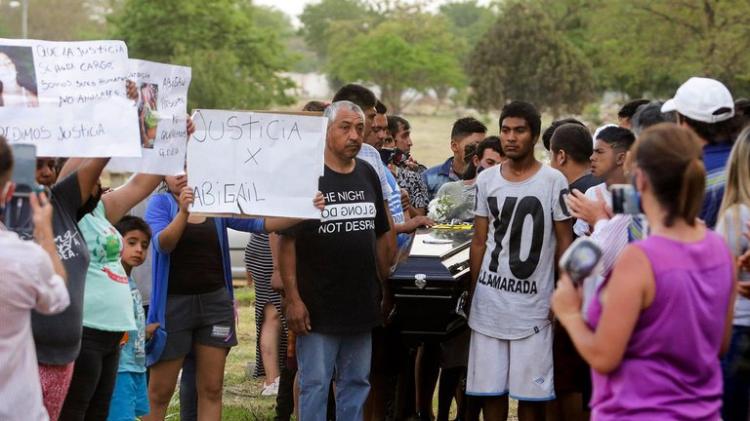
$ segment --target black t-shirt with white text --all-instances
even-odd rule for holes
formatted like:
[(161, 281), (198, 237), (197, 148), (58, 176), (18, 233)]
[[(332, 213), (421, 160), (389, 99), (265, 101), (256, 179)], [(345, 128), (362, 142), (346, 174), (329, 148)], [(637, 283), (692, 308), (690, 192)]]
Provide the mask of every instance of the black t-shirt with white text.
[(319, 187), (325, 198), (326, 204), (321, 221), (312, 220), (303, 222), (283, 233), (295, 237), (297, 278), (300, 295), (309, 312), (313, 332), (329, 334), (353, 334), (367, 332), (382, 322), (379, 307), (381, 295), (377, 271), (376, 238), (389, 230), (389, 223), (385, 209), (383, 196), (377, 174), (366, 162), (357, 158), (354, 170), (347, 174), (337, 173), (326, 166), (324, 176), (320, 178)]
[(76, 215), (81, 203), (81, 195), (77, 173), (76, 171), (52, 185), (50, 201), (53, 207), (52, 227), (58, 254), (67, 274), (67, 286), (70, 298), (70, 305), (61, 313), (54, 315), (45, 315), (32, 311), (32, 329), (35, 341), (38, 361), (43, 364), (62, 365), (72, 362), (77, 358), (80, 349), (82, 330), (83, 302), (85, 280), (90, 258), (86, 243), (77, 225)]

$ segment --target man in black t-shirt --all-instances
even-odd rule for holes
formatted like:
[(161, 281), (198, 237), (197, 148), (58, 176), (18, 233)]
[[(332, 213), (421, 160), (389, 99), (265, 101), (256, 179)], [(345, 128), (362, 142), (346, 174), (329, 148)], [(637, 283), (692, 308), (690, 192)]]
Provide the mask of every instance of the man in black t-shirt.
[(560, 171), (566, 178), (570, 186), (570, 191), (577, 189), (583, 192), (604, 181), (592, 175), (590, 157), (593, 152), (593, 140), (590, 132), (585, 126), (574, 123), (564, 123), (555, 129), (550, 140), (550, 149), (551, 155), (550, 166)]
[(371, 330), (383, 322), (383, 313), (390, 311), (390, 296), (385, 283), (390, 264), (385, 233), (391, 230), (378, 177), (372, 167), (355, 157), (363, 142), (364, 116), (359, 106), (347, 101), (337, 101), (327, 108), (325, 114), (329, 120), (325, 151), (325, 171), (318, 186), (327, 201), (320, 221), (305, 221), (283, 233), (281, 240), (279, 262), (287, 304), (286, 315), (289, 328), (297, 334), (297, 353), (299, 368), (301, 420), (325, 420), (330, 379), (336, 373), (336, 418), (343, 420), (362, 420), (363, 408), (369, 392), (369, 377), (372, 347)]

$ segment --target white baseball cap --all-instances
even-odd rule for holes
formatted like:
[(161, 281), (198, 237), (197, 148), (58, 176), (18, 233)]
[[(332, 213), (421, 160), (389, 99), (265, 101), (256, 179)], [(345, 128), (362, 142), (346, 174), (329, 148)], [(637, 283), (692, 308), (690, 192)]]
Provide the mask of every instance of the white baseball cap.
[(730, 119), (734, 116), (734, 102), (731, 93), (725, 85), (714, 79), (698, 77), (691, 77), (678, 88), (674, 97), (663, 104), (661, 111), (666, 112), (676, 111), (689, 118), (698, 121), (708, 123), (716, 123)]

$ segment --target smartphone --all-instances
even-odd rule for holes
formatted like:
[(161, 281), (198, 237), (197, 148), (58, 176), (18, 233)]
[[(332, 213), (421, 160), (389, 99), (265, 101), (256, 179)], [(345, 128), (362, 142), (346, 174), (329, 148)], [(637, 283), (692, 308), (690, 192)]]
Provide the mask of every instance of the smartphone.
[(643, 213), (641, 206), (639, 194), (632, 184), (615, 184), (609, 187), (612, 197), (612, 209), (615, 214), (627, 214), (634, 215)]
[(569, 275), (574, 284), (579, 285), (592, 273), (598, 264), (602, 256), (602, 250), (595, 242), (585, 237), (580, 237), (574, 241), (561, 258), (559, 267)]
[(26, 197), (32, 192), (37, 192), (40, 190), (36, 180), (36, 146), (31, 144), (14, 144), (11, 145), (14, 162), (12, 177), (12, 181), (15, 185), (15, 195)]
[(4, 214), (4, 224), (10, 229), (16, 232), (23, 237), (30, 236), (33, 231), (33, 225), (31, 217), (31, 209), (29, 200), (29, 196), (42, 191), (41, 187), (36, 183), (36, 146), (31, 144), (13, 144), (11, 146), (14, 162), (12, 176), (12, 181), (15, 185), (15, 190), (13, 195), (7, 204)]

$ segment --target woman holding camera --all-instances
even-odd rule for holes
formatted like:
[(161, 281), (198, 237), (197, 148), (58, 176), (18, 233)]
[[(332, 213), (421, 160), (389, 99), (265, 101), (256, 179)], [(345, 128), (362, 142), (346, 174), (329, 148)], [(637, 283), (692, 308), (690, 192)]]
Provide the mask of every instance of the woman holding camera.
[(579, 353), (592, 366), (593, 394), (591, 405), (594, 420), (719, 419), (722, 391), (722, 374), (718, 357), (726, 348), (730, 338), (735, 290), (735, 275), (732, 255), (719, 235), (709, 230), (698, 219), (705, 187), (705, 172), (701, 159), (701, 142), (688, 130), (666, 122), (641, 133), (631, 154), (634, 182), (651, 229), (651, 235), (646, 240), (633, 243), (624, 250), (611, 274), (600, 287), (588, 310), (588, 323), (583, 319), (580, 294), (567, 275), (563, 275), (553, 296), (552, 303), (555, 314), (569, 333)]

